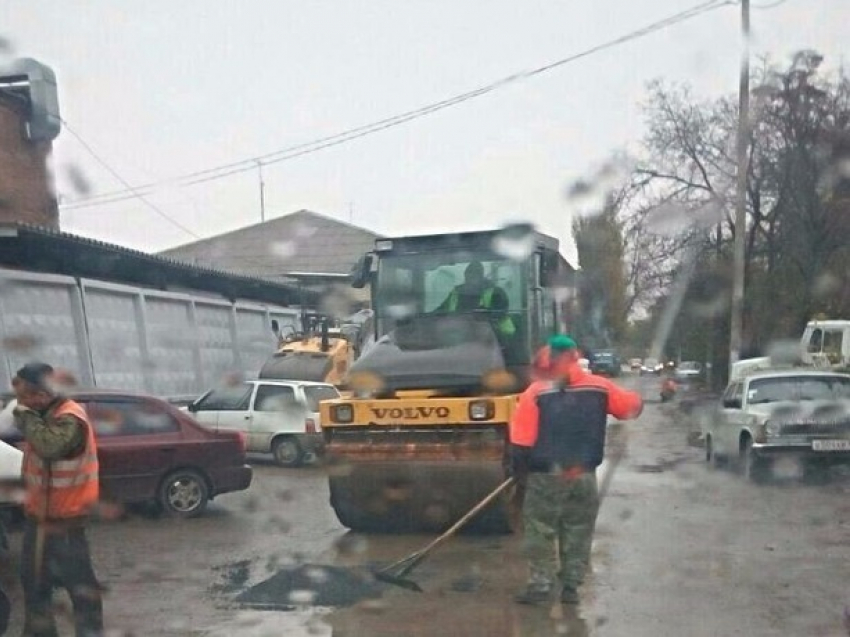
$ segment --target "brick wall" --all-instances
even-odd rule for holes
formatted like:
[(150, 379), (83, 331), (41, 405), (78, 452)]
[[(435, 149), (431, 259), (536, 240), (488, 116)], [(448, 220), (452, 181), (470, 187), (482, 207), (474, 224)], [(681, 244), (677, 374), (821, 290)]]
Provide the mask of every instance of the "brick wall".
[(11, 99), (0, 96), (0, 222), (23, 222), (58, 229), (59, 221), (57, 202), (52, 190), (46, 162), (52, 146), (49, 142), (31, 143), (24, 135), (24, 107)]

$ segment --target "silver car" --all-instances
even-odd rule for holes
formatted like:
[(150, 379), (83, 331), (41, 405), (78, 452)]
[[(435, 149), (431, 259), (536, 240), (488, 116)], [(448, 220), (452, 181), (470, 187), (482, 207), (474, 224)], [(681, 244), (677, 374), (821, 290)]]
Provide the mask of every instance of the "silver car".
[(336, 399), (340, 396), (339, 391), (331, 384), (302, 381), (268, 380), (253, 380), (209, 391), (184, 409), (193, 414), (197, 421), (210, 429), (239, 431), (246, 435), (248, 452), (271, 453), (279, 465), (289, 467), (299, 467), (309, 455), (320, 451), (323, 442), (318, 404), (324, 400)]
[(682, 361), (676, 368), (675, 373), (675, 377), (678, 381), (687, 382), (692, 382), (699, 379), (702, 373), (702, 366), (699, 362), (691, 361)]
[(746, 477), (756, 481), (770, 477), (779, 462), (791, 468), (817, 470), (834, 463), (850, 463), (850, 375), (823, 371), (793, 369), (777, 371), (756, 371), (730, 382), (717, 409), (704, 423), (706, 458), (712, 464), (728, 460), (738, 466)]

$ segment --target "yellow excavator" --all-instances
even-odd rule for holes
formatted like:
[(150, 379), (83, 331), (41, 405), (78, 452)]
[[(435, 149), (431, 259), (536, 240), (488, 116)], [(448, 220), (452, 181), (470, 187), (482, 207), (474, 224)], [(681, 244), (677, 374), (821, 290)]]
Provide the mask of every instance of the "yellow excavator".
[(303, 313), (301, 319), (303, 329), (299, 332), (294, 329), (284, 334), (276, 320), (272, 320), (272, 329), (278, 339), (278, 349), (265, 363), (258, 374), (260, 379), (298, 380), (330, 383), (338, 386), (342, 386), (351, 366), (368, 342), (372, 311), (363, 310), (343, 321), (336, 321), (325, 315), (310, 313)]
[[(574, 283), (574, 270), (558, 252), (558, 240), (524, 226), (488, 231), (382, 239), (354, 266), (352, 286), (371, 288), (375, 343), (350, 367), (348, 397), (321, 403), (321, 419), (325, 438), (331, 503), (341, 523), (354, 531), (377, 532), (441, 531), (450, 525), (504, 480), (507, 428), (519, 392), (528, 384), (527, 370), (534, 353), (550, 334), (564, 327), (562, 312)], [(510, 500), (507, 496), (478, 516), (475, 525), (479, 531), (502, 532), (510, 530)], [(477, 273), (477, 281), (470, 282), (470, 272)]]

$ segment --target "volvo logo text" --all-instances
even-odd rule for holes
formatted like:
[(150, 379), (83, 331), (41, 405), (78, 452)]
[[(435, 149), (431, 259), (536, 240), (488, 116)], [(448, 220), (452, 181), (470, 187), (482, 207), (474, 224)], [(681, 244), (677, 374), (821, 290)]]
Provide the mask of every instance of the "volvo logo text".
[(388, 418), (399, 419), (419, 419), (435, 417), (438, 418), (447, 418), (450, 414), (450, 409), (447, 407), (409, 407), (405, 408), (372, 408), (371, 410), (376, 417), (380, 419)]

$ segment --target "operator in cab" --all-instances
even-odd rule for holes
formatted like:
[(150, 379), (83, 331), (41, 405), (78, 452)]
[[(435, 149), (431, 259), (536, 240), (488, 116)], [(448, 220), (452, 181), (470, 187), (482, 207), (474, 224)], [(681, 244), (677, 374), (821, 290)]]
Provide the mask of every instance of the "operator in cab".
[(482, 310), (495, 313), (493, 321), (493, 325), (500, 340), (512, 338), (516, 333), (516, 327), (511, 317), (506, 314), (509, 308), (509, 300), (505, 291), (486, 278), (483, 264), (479, 261), (471, 261), (464, 271), (464, 283), (457, 285), (435, 311), (448, 313), (467, 312)]
[(579, 600), (578, 591), (589, 565), (593, 533), (599, 506), (596, 469), (603, 461), (608, 415), (623, 420), (639, 417), (644, 405), (639, 394), (623, 389), (607, 379), (585, 372), (580, 365), (580, 353), (574, 340), (568, 336), (559, 335), (551, 338), (546, 349), (539, 353), (533, 365), (534, 382), (522, 393), (510, 424), (511, 473), (525, 488), (522, 514), (524, 530), (523, 551), (529, 565), (529, 579), (526, 587), (515, 599), (522, 604), (551, 603), (559, 586), (561, 603), (576, 604)]

